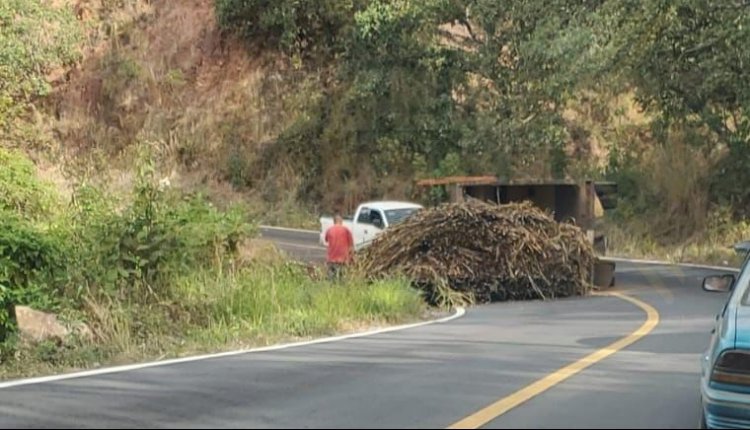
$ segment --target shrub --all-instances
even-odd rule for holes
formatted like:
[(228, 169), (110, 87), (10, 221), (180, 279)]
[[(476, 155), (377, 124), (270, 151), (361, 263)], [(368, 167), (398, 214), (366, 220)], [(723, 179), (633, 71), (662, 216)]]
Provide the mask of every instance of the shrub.
[(354, 12), (354, 4), (351, 0), (216, 0), (217, 17), (221, 26), (226, 29), (236, 31), (249, 39), (261, 39), (288, 51), (303, 51), (313, 49), (319, 49), (331, 51), (341, 48), (339, 34), (351, 23)]
[(38, 309), (52, 309), (60, 298), (54, 292), (64, 268), (63, 248), (49, 236), (15, 214), (5, 211), (0, 211), (0, 338), (4, 338), (13, 328), (13, 307), (20, 304), (33, 306)]
[(222, 212), (200, 195), (184, 196), (177, 192), (166, 191), (147, 181), (142, 181), (137, 186), (131, 203), (119, 211), (115, 210), (115, 202), (107, 200), (102, 191), (91, 187), (82, 187), (76, 194), (75, 221), (72, 234), (77, 251), (76, 271), (81, 282), (94, 292), (134, 299), (139, 302), (148, 302), (150, 296), (166, 297), (168, 284), (175, 275), (203, 267), (223, 265), (237, 250), (239, 243), (254, 232), (252, 226), (247, 223), (242, 207), (234, 207)]
[(43, 182), (37, 177), (33, 163), (22, 152), (0, 148), (0, 199), (0, 210), (13, 212), (27, 219), (36, 220), (48, 217), (56, 204), (54, 192), (51, 186)]
[(47, 95), (51, 89), (45, 74), (53, 68), (72, 63), (79, 58), (78, 44), (82, 39), (82, 32), (75, 19), (72, 8), (68, 7), (56, 7), (44, 0), (3, 0), (0, 5), (0, 83), (0, 129), (6, 126), (13, 118), (21, 113), (33, 98)]

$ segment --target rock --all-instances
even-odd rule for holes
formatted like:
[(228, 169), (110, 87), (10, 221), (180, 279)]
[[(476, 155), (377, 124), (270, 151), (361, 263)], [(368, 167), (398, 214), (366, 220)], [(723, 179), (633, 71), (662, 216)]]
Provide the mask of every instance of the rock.
[(25, 306), (16, 306), (15, 311), (19, 331), (22, 337), (38, 342), (54, 339), (64, 340), (70, 333), (68, 329), (58, 321), (55, 315), (37, 311)]
[(63, 341), (72, 335), (76, 335), (83, 340), (90, 341), (94, 341), (94, 335), (92, 331), (86, 324), (79, 322), (73, 324), (69, 327), (60, 322), (55, 314), (44, 313), (25, 306), (16, 306), (15, 311), (19, 331), (22, 337), (35, 342), (41, 342), (47, 340), (54, 340)]

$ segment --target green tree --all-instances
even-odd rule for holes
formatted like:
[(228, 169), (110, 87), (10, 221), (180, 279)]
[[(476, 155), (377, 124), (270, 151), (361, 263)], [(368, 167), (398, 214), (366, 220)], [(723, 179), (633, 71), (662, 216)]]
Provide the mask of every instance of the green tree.
[(653, 2), (623, 1), (608, 1), (597, 16), (594, 28), (602, 48), (600, 52), (608, 65), (602, 69), (636, 90), (639, 103), (659, 118), (654, 124), (655, 135), (666, 144), (669, 135), (675, 132), (702, 135), (702, 139), (692, 139), (708, 153), (724, 154), (712, 178), (712, 197), (716, 203), (727, 203), (739, 209), (748, 208), (750, 197), (747, 185), (750, 181), (750, 174), (746, 167), (750, 157), (750, 70), (746, 65), (750, 63), (750, 3), (730, 0), (707, 2), (696, 0), (662, 0)]
[(216, 0), (216, 10), (219, 23), (227, 30), (238, 32), (250, 40), (269, 43), (290, 53), (305, 53), (309, 59), (315, 54), (334, 54), (342, 49), (345, 38), (344, 34), (350, 24), (354, 13), (364, 1), (360, 0), (224, 0)]

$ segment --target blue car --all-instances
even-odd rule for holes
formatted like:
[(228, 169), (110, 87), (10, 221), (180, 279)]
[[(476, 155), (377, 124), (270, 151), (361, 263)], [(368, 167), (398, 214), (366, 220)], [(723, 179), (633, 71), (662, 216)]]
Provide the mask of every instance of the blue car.
[(716, 325), (712, 333), (711, 343), (702, 360), (701, 390), (702, 404), (701, 428), (750, 428), (750, 263), (750, 258), (746, 258), (738, 275), (727, 274), (707, 277), (702, 284), (705, 291), (730, 293), (721, 313), (717, 316)]

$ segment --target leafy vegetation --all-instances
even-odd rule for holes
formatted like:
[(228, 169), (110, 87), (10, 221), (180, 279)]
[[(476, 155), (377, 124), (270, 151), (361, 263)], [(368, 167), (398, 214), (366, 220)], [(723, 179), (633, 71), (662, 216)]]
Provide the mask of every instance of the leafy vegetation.
[[(386, 195), (408, 195), (408, 178), (454, 174), (495, 174), (501, 177), (591, 177), (617, 180), (621, 185), (622, 205), (611, 221), (666, 246), (673, 242), (696, 243), (713, 236), (712, 213), (730, 211), (735, 220), (745, 216), (748, 204), (746, 161), (750, 144), (747, 74), (750, 10), (746, 3), (729, 0), (710, 3), (687, 0), (643, 2), (555, 0), (506, 3), (494, 0), (317, 2), (320, 11), (337, 11), (334, 27), (324, 27), (325, 19), (291, 1), (277, 1), (266, 13), (287, 18), (284, 26), (267, 26), (255, 9), (236, 8), (231, 1), (217, 1), (218, 20), (225, 29), (264, 28), (263, 32), (240, 32), (249, 41), (267, 41), (290, 53), (284, 35), (303, 34), (312, 27), (336, 36), (335, 41), (316, 37), (316, 43), (326, 44), (337, 79), (295, 124), (280, 134), (274, 149), (257, 167), (276, 166), (270, 159), (282, 159), (309, 169), (298, 189), (301, 199), (325, 200), (327, 205), (349, 206), (349, 201)], [(321, 47), (298, 43), (294, 50), (319, 59)], [(645, 218), (659, 220), (642, 230), (637, 221)], [(241, 2), (259, 8), (262, 1)]]
[(246, 38), (278, 45), (290, 53), (301, 53), (310, 54), (314, 52), (319, 55), (331, 54), (341, 50), (346, 39), (341, 37), (350, 23), (356, 4), (362, 2), (357, 0), (337, 0), (321, 2), (313, 0), (290, 1), (258, 0), (216, 0), (217, 16), (224, 26), (240, 33)]
[(57, 68), (61, 68), (75, 62), (79, 57), (78, 47), (83, 35), (76, 21), (72, 9), (68, 7), (53, 7), (43, 0), (7, 0), (0, 3), (0, 26), (3, 30), (0, 34), (0, 128), (7, 131), (12, 120), (23, 113), (36, 98), (49, 94), (52, 88), (47, 78), (50, 72)]
[(4, 340), (14, 329), (13, 308), (16, 304), (33, 304), (39, 308), (50, 308), (54, 303), (52, 293), (57, 277), (63, 266), (63, 255), (57, 243), (29, 223), (25, 222), (16, 215), (5, 211), (0, 211), (0, 271), (0, 340)]
[[(12, 204), (0, 209), (0, 330), (4, 342), (0, 350), (7, 374), (25, 374), (34, 369), (17, 361), (25, 359), (46, 369), (69, 365), (88, 366), (94, 361), (132, 359), (261, 342), (329, 333), (368, 323), (387, 323), (418, 317), (423, 309), (422, 297), (404, 281), (386, 281), (368, 285), (358, 279), (348, 279), (343, 286), (312, 278), (302, 267), (286, 262), (283, 255), (265, 263), (241, 257), (255, 231), (244, 207), (237, 205), (220, 210), (200, 194), (189, 195), (162, 185), (156, 180), (149, 151), (141, 151), (139, 174), (130, 196), (112, 197), (103, 188), (87, 183), (76, 187), (70, 205), (59, 205), (36, 219), (21, 217), (27, 210), (35, 214), (45, 200), (55, 198), (47, 193), (28, 193), (9, 200)], [(17, 337), (12, 308), (21, 305), (54, 312), (88, 323), (96, 336), (93, 343), (73, 338), (62, 343), (25, 344)], [(28, 190), (47, 189), (28, 168), (32, 165), (21, 153), (0, 150), (1, 156), (28, 176), (0, 182), (0, 190), (12, 190), (21, 181), (28, 181)]]
[(0, 210), (10, 212), (25, 219), (38, 220), (48, 217), (59, 203), (55, 198), (54, 191), (52, 185), (39, 180), (36, 176), (34, 164), (18, 150), (5, 150), (0, 147), (0, 165), (4, 166), (0, 172), (0, 183), (4, 184), (0, 190)]
[(52, 213), (57, 203), (51, 186), (41, 181), (36, 177), (33, 164), (20, 152), (0, 149), (0, 164), (4, 167), (0, 172), (0, 338), (5, 339), (14, 329), (13, 306), (18, 303), (33, 304), (41, 308), (52, 308), (55, 303), (50, 293), (59, 279), (64, 262), (64, 249), (59, 242), (49, 235), (41, 221), (48, 218)]

